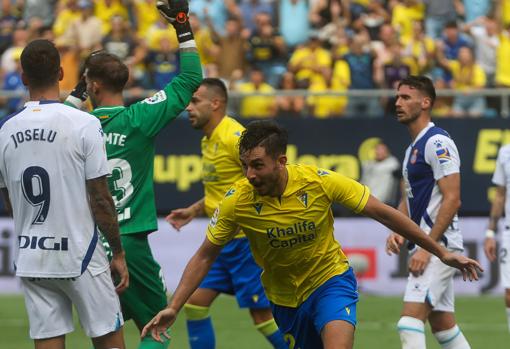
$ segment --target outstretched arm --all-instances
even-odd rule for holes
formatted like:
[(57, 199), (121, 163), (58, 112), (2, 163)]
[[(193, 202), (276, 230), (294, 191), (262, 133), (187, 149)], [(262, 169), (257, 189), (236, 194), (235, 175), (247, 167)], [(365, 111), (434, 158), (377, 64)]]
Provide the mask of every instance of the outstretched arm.
[(200, 247), (188, 263), (185, 269), (171, 302), (166, 309), (161, 311), (150, 321), (146, 324), (141, 334), (142, 339), (150, 332), (155, 340), (161, 341), (161, 334), (166, 335), (166, 331), (175, 321), (178, 313), (189, 298), (198, 287), (210, 269), (213, 262), (221, 252), (222, 246), (215, 245), (206, 238)]

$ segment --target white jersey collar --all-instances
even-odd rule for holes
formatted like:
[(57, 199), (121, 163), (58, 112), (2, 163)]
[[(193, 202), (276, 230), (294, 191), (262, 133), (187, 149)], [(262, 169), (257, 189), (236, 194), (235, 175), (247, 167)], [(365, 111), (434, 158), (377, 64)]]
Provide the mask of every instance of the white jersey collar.
[(433, 122), (429, 122), (427, 126), (419, 132), (419, 133), (415, 139), (412, 143), (411, 146), (414, 146), (425, 134), (429, 129), (435, 126), (435, 125)]

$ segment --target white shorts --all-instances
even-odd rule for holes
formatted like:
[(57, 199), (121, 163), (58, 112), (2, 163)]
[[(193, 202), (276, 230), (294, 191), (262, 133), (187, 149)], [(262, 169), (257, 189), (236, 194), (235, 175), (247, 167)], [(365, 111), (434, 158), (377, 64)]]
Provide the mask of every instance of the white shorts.
[(50, 279), (22, 277), (21, 281), (30, 325), (30, 338), (35, 339), (44, 339), (63, 335), (74, 331), (72, 312), (72, 304), (76, 308), (80, 322), (87, 336), (93, 338), (102, 336), (120, 329), (124, 323), (119, 300), (114, 288), (109, 269), (104, 272), (94, 276), (87, 270), (79, 277), (72, 279)]
[(508, 255), (510, 252), (510, 230), (503, 230), (500, 248), (499, 252), (500, 272), (502, 286), (506, 289), (510, 289), (510, 256)]
[(432, 256), (427, 266), (423, 275), (416, 277), (411, 274), (409, 275), (403, 302), (429, 303), (435, 311), (454, 312), (454, 290), (453, 279), (456, 269), (442, 263), (438, 257)]

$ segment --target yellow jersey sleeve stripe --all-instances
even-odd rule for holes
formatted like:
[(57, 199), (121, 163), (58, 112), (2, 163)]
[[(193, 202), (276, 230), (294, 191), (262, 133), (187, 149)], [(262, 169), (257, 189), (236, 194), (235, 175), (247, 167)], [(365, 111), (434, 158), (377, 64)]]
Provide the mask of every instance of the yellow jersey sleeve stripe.
[(358, 204), (354, 210), (354, 212), (358, 213), (362, 211), (366, 205), (366, 204), (368, 201), (370, 194), (370, 192), (367, 186), (363, 185), (363, 193), (361, 198)]

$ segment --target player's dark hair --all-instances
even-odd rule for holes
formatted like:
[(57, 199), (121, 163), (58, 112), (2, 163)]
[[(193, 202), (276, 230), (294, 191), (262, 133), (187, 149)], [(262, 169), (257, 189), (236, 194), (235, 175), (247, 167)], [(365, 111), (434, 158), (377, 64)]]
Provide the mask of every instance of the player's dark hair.
[(31, 42), (26, 46), (22, 52), (20, 59), (23, 72), (30, 88), (42, 88), (49, 87), (57, 83), (58, 83), (60, 70), (60, 56), (54, 44), (47, 40), (39, 39)]
[(112, 92), (122, 92), (129, 78), (129, 71), (126, 65), (115, 55), (102, 51), (96, 52), (90, 55), (85, 62), (85, 66), (87, 73), (87, 77), (91, 80), (95, 80), (101, 82), (106, 89)]
[(204, 86), (218, 96), (223, 99), (224, 103), (226, 104), (228, 100), (228, 94), (227, 89), (223, 81), (217, 78), (204, 78), (200, 84), (200, 86)]
[(264, 148), (267, 154), (276, 159), (278, 156), (286, 154), (288, 139), (287, 131), (281, 127), (275, 122), (271, 120), (260, 120), (251, 122), (247, 125), (246, 129), (241, 135), (239, 143), (239, 151), (241, 155), (259, 146)]
[(458, 26), (456, 21), (450, 21), (446, 23), (444, 27), (446, 29), (458, 29)]
[(398, 88), (402, 86), (408, 86), (417, 90), (424, 94), (431, 99), (431, 105), (435, 104), (434, 103), (436, 98), (436, 94), (434, 86), (432, 80), (425, 76), (419, 76), (411, 75), (399, 81)]

